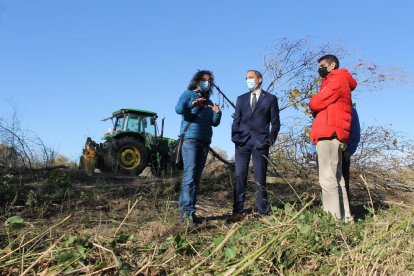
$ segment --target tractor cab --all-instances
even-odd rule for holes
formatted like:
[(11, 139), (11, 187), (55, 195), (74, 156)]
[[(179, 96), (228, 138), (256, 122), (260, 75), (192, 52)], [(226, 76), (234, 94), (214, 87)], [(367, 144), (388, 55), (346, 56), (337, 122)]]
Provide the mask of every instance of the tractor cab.
[(157, 123), (156, 125), (157, 114), (153, 112), (143, 110), (135, 109), (121, 109), (114, 112), (110, 118), (104, 119), (105, 120), (111, 119), (113, 123), (113, 130), (104, 134), (102, 138), (103, 140), (107, 140), (115, 137), (123, 133), (138, 133), (145, 137), (149, 138), (153, 138), (157, 136)]

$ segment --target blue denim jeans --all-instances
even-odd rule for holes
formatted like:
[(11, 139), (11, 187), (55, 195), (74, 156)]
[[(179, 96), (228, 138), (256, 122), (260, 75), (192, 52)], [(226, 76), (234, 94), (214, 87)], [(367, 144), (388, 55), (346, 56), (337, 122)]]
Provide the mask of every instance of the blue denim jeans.
[(183, 162), (184, 166), (183, 171), (183, 177), (181, 189), (179, 199), (179, 210), (182, 216), (193, 216), (196, 210), (195, 207), (197, 199), (197, 195), (198, 187), (202, 172), (204, 168), (206, 161), (208, 153), (209, 148), (209, 144), (200, 141), (195, 139), (185, 139), (183, 143), (182, 152)]

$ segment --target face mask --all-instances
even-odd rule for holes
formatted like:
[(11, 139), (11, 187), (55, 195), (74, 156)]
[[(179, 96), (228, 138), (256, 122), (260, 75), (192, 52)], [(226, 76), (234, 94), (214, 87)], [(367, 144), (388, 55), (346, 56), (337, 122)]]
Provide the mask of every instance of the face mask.
[(257, 85), (254, 79), (247, 79), (246, 82), (246, 84), (249, 90), (252, 91), (255, 89), (256, 89)]
[(200, 84), (199, 85), (201, 90), (204, 91), (208, 91), (210, 87), (210, 85), (208, 81), (200, 81)]
[(319, 75), (323, 78), (324, 78), (331, 72), (328, 72), (327, 67), (320, 67), (318, 70)]

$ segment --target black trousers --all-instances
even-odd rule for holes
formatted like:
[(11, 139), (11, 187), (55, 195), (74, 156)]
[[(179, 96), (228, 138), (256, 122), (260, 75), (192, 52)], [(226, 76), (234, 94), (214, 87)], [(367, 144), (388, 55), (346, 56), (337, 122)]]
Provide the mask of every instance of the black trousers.
[(252, 156), (256, 190), (256, 203), (257, 209), (260, 214), (267, 214), (270, 212), (270, 208), (268, 198), (268, 194), (266, 185), (267, 159), (266, 159), (269, 155), (269, 147), (257, 149), (260, 143), (250, 138), (245, 145), (241, 146), (236, 145), (235, 156), (236, 181), (234, 189), (234, 200), (233, 213), (242, 213), (244, 209), (248, 171), (250, 159)]

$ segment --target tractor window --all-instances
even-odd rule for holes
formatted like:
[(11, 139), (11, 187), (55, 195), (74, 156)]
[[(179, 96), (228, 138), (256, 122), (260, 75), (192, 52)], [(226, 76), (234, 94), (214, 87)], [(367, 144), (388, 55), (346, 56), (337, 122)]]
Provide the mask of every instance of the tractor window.
[(140, 127), (139, 121), (139, 117), (137, 115), (133, 115), (131, 114), (128, 116), (127, 131), (136, 132), (138, 132), (142, 131)]
[(122, 131), (123, 129), (124, 121), (124, 117), (117, 117), (115, 123), (114, 130)]
[(126, 131), (136, 132), (141, 133), (145, 135), (151, 135), (155, 136), (155, 126), (151, 124), (151, 117), (149, 117), (141, 115), (130, 114), (127, 116)]
[(141, 117), (142, 132), (146, 133), (144, 134), (155, 136), (155, 126), (153, 125), (151, 125), (151, 117)]

